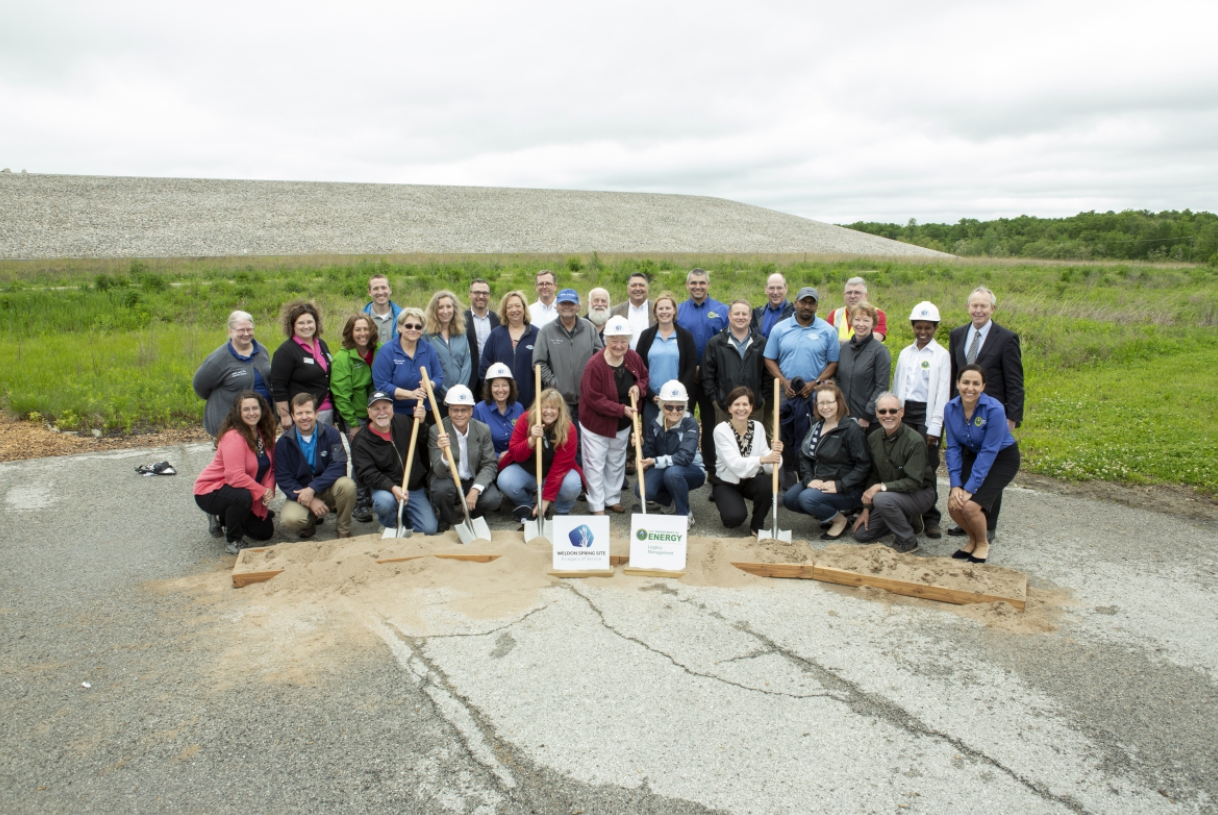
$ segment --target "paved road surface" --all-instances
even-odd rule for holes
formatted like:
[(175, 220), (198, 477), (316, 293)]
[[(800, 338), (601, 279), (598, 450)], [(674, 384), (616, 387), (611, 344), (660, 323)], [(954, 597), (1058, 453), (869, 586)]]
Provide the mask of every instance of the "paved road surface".
[[(226, 559), (189, 497), (190, 484), (211, 453), (197, 445), (0, 464), (3, 569), (0, 589), (0, 813), (102, 812), (739, 813), (1201, 813), (1218, 809), (1218, 603), (1214, 602), (1218, 571), (1214, 530), (1127, 508), (1025, 491), (1008, 492), (995, 560), (1029, 572), (1033, 586), (1069, 590), (1069, 602), (1050, 633), (1012, 633), (920, 601), (887, 602), (810, 581), (772, 581), (764, 591), (692, 586), (645, 578), (634, 591), (574, 580), (543, 591), (532, 608), (506, 619), (465, 621), (442, 635), (420, 637), (392, 617), (369, 621), (364, 642), (329, 642), (330, 658), (299, 665), (272, 648), (238, 654), (229, 635), (258, 618), (223, 581)], [(320, 613), (295, 620), (283, 640), (327, 637), (327, 622)], [(132, 467), (168, 457), (181, 471), (175, 478), (140, 478)], [(216, 588), (210, 596), (167, 590), (165, 581), (192, 576)], [(700, 492), (694, 502), (701, 532), (713, 530), (714, 508)], [(924, 547), (925, 554), (946, 555), (955, 547), (947, 538)], [(798, 536), (815, 532), (808, 523), (791, 522)]]

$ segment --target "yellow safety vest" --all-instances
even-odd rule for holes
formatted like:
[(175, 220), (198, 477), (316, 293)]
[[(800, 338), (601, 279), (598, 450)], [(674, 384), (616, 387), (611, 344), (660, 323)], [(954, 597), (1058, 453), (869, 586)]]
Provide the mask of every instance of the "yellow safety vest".
[(855, 333), (849, 323), (845, 307), (840, 307), (833, 314), (833, 322), (838, 332), (839, 340), (844, 341), (849, 341)]

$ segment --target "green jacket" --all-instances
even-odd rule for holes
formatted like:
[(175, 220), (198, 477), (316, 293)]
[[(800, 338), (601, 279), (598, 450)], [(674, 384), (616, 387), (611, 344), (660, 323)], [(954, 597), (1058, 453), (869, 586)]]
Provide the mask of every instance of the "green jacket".
[(366, 364), (355, 349), (343, 348), (334, 352), (331, 372), (330, 391), (337, 412), (349, 427), (358, 427), (361, 419), (367, 420), (367, 400), (372, 390), (372, 374), (370, 366)]
[(933, 457), (929, 456), (925, 438), (908, 424), (904, 424), (890, 437), (882, 428), (868, 435), (867, 442), (872, 461), (872, 469), (867, 487), (883, 482), (889, 492), (912, 493), (935, 483), (936, 469)]

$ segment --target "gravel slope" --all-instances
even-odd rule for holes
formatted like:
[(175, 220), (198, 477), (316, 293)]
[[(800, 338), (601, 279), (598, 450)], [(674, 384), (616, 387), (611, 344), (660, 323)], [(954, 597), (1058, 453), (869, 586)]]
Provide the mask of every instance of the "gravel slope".
[(832, 253), (918, 257), (946, 256), (941, 253), (770, 210), (723, 199), (684, 195), (405, 185), (101, 177), (3, 173), (0, 178), (0, 258), (225, 256), (242, 254), (487, 253), (614, 252)]

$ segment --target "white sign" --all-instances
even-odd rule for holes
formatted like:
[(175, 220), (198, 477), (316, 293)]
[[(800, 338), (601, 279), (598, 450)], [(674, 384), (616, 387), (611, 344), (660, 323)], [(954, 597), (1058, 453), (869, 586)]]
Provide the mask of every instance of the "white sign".
[(682, 515), (632, 514), (630, 545), (630, 567), (671, 571), (683, 571), (686, 565), (687, 517)]
[(610, 522), (608, 516), (557, 516), (553, 517), (553, 571), (610, 570)]

